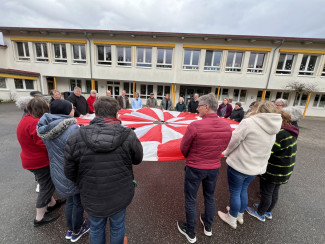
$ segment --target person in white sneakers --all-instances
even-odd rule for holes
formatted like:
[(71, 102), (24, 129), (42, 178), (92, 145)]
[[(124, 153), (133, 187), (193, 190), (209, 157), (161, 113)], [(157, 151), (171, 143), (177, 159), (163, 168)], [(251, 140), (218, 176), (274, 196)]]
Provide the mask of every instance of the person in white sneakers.
[(247, 118), (241, 121), (241, 122), (233, 133), (229, 144), (227, 148), (223, 153), (225, 157), (227, 157), (226, 161), (228, 165), (227, 174), (228, 172), (228, 180), (230, 195), (230, 207), (226, 207), (228, 213), (224, 213), (218, 210), (218, 214), (220, 218), (234, 229), (237, 229), (237, 220), (241, 225), (244, 222), (243, 215), (248, 203), (247, 189), (250, 183), (255, 177), (257, 175), (265, 173), (267, 166), (269, 157), (276, 138), (276, 134), (280, 131), (282, 120), (281, 116), (275, 106), (270, 102), (260, 102), (255, 105)]

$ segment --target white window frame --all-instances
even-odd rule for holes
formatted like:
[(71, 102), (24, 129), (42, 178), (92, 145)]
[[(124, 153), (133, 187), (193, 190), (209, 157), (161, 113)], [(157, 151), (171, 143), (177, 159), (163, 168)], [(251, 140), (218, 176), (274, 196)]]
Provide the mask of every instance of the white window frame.
[[(323, 106), (319, 106), (321, 99), (323, 96), (325, 99), (325, 94), (315, 94), (315, 96), (313, 104), (313, 108), (320, 108), (324, 109), (325, 107), (325, 103)], [(317, 105), (316, 106), (314, 105), (316, 100), (316, 96), (320, 96), (318, 98)]]
[[(183, 70), (198, 70), (199, 68), (200, 54), (200, 50), (194, 49), (184, 49), (184, 53), (183, 66)], [(198, 64), (197, 65), (193, 65), (193, 56), (194, 52), (199, 52), (198, 60)], [(191, 52), (190, 55), (190, 64), (186, 64), (184, 63), (185, 61), (185, 53), (187, 52)]]
[(7, 81), (6, 77), (0, 77), (0, 81), (2, 81), (3, 79), (5, 87), (3, 88), (4, 87), (0, 87), (0, 90), (8, 90)]
[[(140, 91), (139, 89), (140, 93), (140, 98), (144, 99), (148, 99), (150, 97), (150, 93), (153, 92), (153, 85), (151, 84), (140, 84)], [(141, 93), (141, 86), (145, 86), (146, 88), (146, 94)], [(150, 91), (149, 92), (148, 86), (152, 86), (152, 90)]]
[[(35, 82), (34, 80), (26, 79), (27, 80), (29, 80), (33, 82), (33, 88), (29, 89), (26, 88), (26, 82), (25, 79), (14, 79), (14, 82), (15, 90), (20, 91), (24, 91), (26, 90), (31, 91), (35, 89)], [(22, 80), (23, 86), (23, 88), (22, 89), (16, 88), (15, 80)]]
[[(53, 46), (53, 57), (54, 63), (67, 63), (67, 47), (65, 43), (54, 43)], [(55, 49), (55, 45), (59, 45), (60, 55), (60, 57), (62, 57), (62, 58), (57, 58), (56, 57)], [(63, 58), (63, 52), (63, 46), (65, 46), (65, 54), (66, 58)]]
[[(253, 67), (249, 67), (250, 64), (248, 63), (247, 73), (263, 73), (264, 69), (264, 66), (266, 58), (266, 53), (261, 53), (251, 52), (250, 55), (255, 54), (256, 54), (256, 56), (254, 62)], [(260, 68), (257, 67), (257, 63), (259, 56), (260, 55), (264, 55), (263, 60), (262, 67)]]
[[(150, 68), (152, 67), (152, 47), (136, 47), (136, 57), (137, 55), (136, 59), (137, 63), (136, 64), (137, 67)], [(139, 49), (143, 49), (143, 60), (141, 61), (139, 61), (138, 54)], [(147, 55), (146, 51), (149, 50), (151, 51), (150, 57), (151, 55), (150, 59), (150, 62), (147, 62)]]
[[(238, 102), (245, 103), (246, 101), (247, 96), (248, 92), (248, 90), (246, 89), (239, 89), (239, 88), (237, 89), (237, 88), (233, 90), (233, 98), (232, 102)], [(242, 91), (246, 91), (246, 94), (243, 101), (240, 100)], [(234, 96), (235, 90), (238, 90), (239, 90), (237, 99), (236, 100)]]
[[(218, 102), (221, 101), (223, 101), (224, 98), (229, 98), (229, 93), (230, 89), (226, 87), (221, 87), (220, 90)], [(215, 95), (217, 99), (218, 92), (218, 88), (216, 88)], [(229, 90), (227, 91), (227, 95), (224, 95), (223, 93), (224, 89), (225, 89)]]
[[(29, 42), (16, 42), (17, 54), (18, 60), (23, 61), (30, 61), (30, 55), (28, 43)], [(19, 56), (18, 45), (19, 43), (23, 44), (22, 45), (24, 56)], [(28, 56), (26, 50), (26, 48), (28, 52)]]
[[(307, 98), (308, 96), (307, 94), (299, 93), (296, 92), (295, 96), (299, 98), (300, 99), (296, 99), (296, 104), (292, 105), (295, 106), (299, 107), (303, 107), (305, 106), (307, 102)], [(303, 106), (301, 102), (302, 101), (302, 97), (305, 96), (306, 98), (305, 103)]]
[[(72, 44), (72, 55), (73, 63), (76, 64), (86, 64), (87, 58), (87, 54), (86, 45), (84, 44)], [(78, 49), (79, 58), (75, 58), (74, 55), (74, 48), (75, 46), (79, 48)], [(85, 54), (85, 59), (82, 59), (82, 54), (81, 47), (84, 46)]]
[[(69, 80), (71, 91), (74, 91), (74, 87), (78, 86), (81, 90), (82, 92), (82, 80), (80, 79), (71, 79)], [(73, 85), (72, 87), (72, 83), (74, 83)], [(80, 86), (78, 84), (79, 82)]]
[[(117, 64), (118, 66), (127, 67), (131, 67), (132, 65), (132, 46), (117, 46)], [(118, 52), (119, 48), (123, 48), (123, 59), (122, 61), (118, 61)], [(129, 48), (130, 50), (130, 61), (126, 61), (126, 48)]]
[[(281, 55), (285, 55), (285, 58), (284, 59), (282, 68), (280, 69), (277, 68), (276, 70), (276, 74), (281, 75), (291, 75), (293, 68), (296, 55), (291, 53), (280, 53), (277, 65), (276, 67), (278, 67), (279, 62)], [(292, 55), (293, 56), (292, 61), (291, 69), (290, 70), (285, 68), (288, 56), (288, 55)], [(281, 72), (285, 72), (286, 73), (281, 73)]]
[[(112, 46), (110, 45), (96, 45), (97, 49), (97, 64), (100, 65), (110, 66), (112, 65)], [(99, 59), (99, 47), (103, 47), (103, 51), (104, 59), (102, 60)], [(106, 55), (108, 47), (110, 49), (111, 59), (111, 60), (105, 60), (107, 59)]]
[[(169, 93), (170, 95), (171, 89), (171, 85), (166, 85), (158, 84), (157, 87), (157, 100), (163, 100), (164, 96), (165, 98), (166, 91), (166, 87), (169, 87), (169, 91), (170, 89)], [(163, 87), (163, 91), (162, 95), (158, 95), (158, 86), (162, 86)]]
[[(277, 91), (276, 96), (277, 94), (277, 93), (281, 93), (281, 96), (275, 99), (280, 99), (278, 98), (289, 100), (290, 96), (290, 92), (286, 91)], [(283, 98), (284, 93), (287, 93), (288, 94), (288, 98)]]
[[(157, 48), (157, 62), (156, 67), (159, 68), (170, 69), (172, 68), (173, 54), (173, 49), (171, 48)], [(158, 54), (159, 50), (163, 50), (164, 54), (163, 52), (163, 63), (159, 63), (158, 60)], [(167, 51), (170, 50), (172, 51), (171, 56), (171, 63), (167, 63), (166, 61), (167, 57)]]
[[(244, 56), (244, 52), (236, 51), (228, 51), (227, 56), (225, 71), (228, 72), (240, 72), (242, 71), (242, 67)], [(239, 53), (243, 54), (242, 55), (240, 66), (241, 67), (235, 67), (236, 58)], [(227, 66), (228, 59), (229, 57), (229, 53), (234, 53), (233, 59), (232, 62), (232, 66)]]
[[(318, 59), (318, 56), (316, 55), (311, 55), (303, 54), (303, 58), (302, 58), (300, 66), (298, 75), (301, 76), (313, 76), (315, 73), (317, 63)], [(308, 68), (310, 62), (310, 58), (313, 56), (317, 58), (316, 59), (314, 67), (312, 71), (309, 71)], [(307, 56), (307, 59), (306, 64), (304, 68), (305, 69), (301, 69), (302, 64), (304, 56)]]
[[(212, 57), (210, 65), (206, 65), (206, 56), (205, 54), (205, 59), (204, 63), (205, 63), (204, 67), (204, 71), (220, 71), (221, 62), (222, 58), (223, 52), (219, 50), (220, 51), (216, 50), (206, 50), (206, 53), (212, 51)], [(220, 53), (220, 58), (219, 67), (218, 65), (214, 66), (214, 64), (213, 66), (214, 60), (216, 53)]]
[[(111, 96), (114, 98), (116, 98), (122, 94), (120, 93), (124, 90), (122, 89), (121, 88), (121, 82), (117, 81), (107, 81), (106, 88), (107, 91), (108, 89), (108, 88), (110, 85), (112, 89), (111, 90)], [(115, 94), (115, 89), (117, 86), (119, 90), (119, 94)]]
[[(40, 42), (36, 42), (37, 43), (34, 43), (35, 59), (38, 62), (49, 62), (49, 58), (48, 55), (49, 57), (48, 53), (49, 54), (48, 50), (47, 43)], [(41, 51), (41, 56), (37, 56), (37, 46), (40, 45)], [(46, 50), (47, 56), (45, 56), (45, 48)]]

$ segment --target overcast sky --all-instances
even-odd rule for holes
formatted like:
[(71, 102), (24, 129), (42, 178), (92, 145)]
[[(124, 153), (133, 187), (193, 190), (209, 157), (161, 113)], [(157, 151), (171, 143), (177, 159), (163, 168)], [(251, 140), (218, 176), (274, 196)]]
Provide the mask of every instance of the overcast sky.
[(13, 27), (73, 28), (92, 29), (171, 32), (186, 32), (195, 33), (253, 35), (321, 38), (325, 38), (325, 0), (206, 0), (77, 0), (0, 0), (0, 26)]

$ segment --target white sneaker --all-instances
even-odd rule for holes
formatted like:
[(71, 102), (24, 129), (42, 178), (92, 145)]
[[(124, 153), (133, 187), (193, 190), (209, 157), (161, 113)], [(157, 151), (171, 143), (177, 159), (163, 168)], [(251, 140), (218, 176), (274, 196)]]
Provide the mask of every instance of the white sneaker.
[[(239, 211), (237, 218), (238, 223), (242, 225), (244, 222), (244, 221), (243, 217), (244, 213), (240, 213)], [(229, 213), (230, 210), (230, 207), (228, 206), (227, 205), (226, 209)]]
[(40, 190), (40, 185), (38, 183), (35, 190), (38, 194)]
[(230, 225), (231, 228), (236, 229), (237, 227), (237, 218), (234, 217), (229, 214), (229, 211), (228, 213), (224, 213), (220, 211), (218, 211), (218, 214), (221, 219), (225, 222)]

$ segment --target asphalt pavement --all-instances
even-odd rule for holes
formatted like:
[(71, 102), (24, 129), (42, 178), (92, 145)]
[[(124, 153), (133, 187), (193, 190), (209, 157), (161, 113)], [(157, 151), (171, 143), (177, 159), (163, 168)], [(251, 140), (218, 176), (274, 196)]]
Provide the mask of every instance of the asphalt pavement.
[[(198, 219), (196, 229), (197, 243), (315, 243), (325, 243), (325, 182), (324, 177), (325, 169), (325, 118), (305, 118), (300, 123), (300, 132), (298, 144), (297, 162), (292, 176), (288, 184), (281, 186), (278, 203), (272, 213), (273, 219), (263, 223), (245, 213), (244, 218), (244, 225), (239, 225), (235, 231), (224, 223), (216, 215), (212, 228), (213, 236), (208, 238), (204, 235), (202, 226)], [(59, 209), (61, 216), (56, 222), (34, 229), (33, 222), (35, 215), (35, 203), (37, 195), (34, 189), (36, 185), (33, 174), (22, 168), (20, 158), (20, 147), (16, 137), (16, 128), (23, 113), (12, 104), (0, 104), (0, 219), (0, 244), (19, 243), (47, 244), (70, 243), (64, 239), (67, 230), (64, 215), (64, 208)], [(127, 209), (126, 220), (126, 233), (129, 244), (188, 243), (183, 235), (178, 232), (176, 224), (177, 220), (185, 220), (184, 198), (183, 187), (185, 161), (176, 162), (143, 162), (139, 165), (134, 167), (134, 174), (138, 184), (133, 202)], [(228, 185), (226, 175), (226, 164), (223, 158), (215, 194), (217, 210), (224, 211), (229, 201)], [(258, 201), (257, 194), (259, 184), (256, 178), (249, 187), (249, 206)], [(202, 191), (200, 188), (197, 201), (197, 209), (198, 213), (204, 210)], [(77, 243), (89, 243), (89, 235), (85, 234)], [(107, 227), (107, 236), (109, 236), (109, 227)]]

